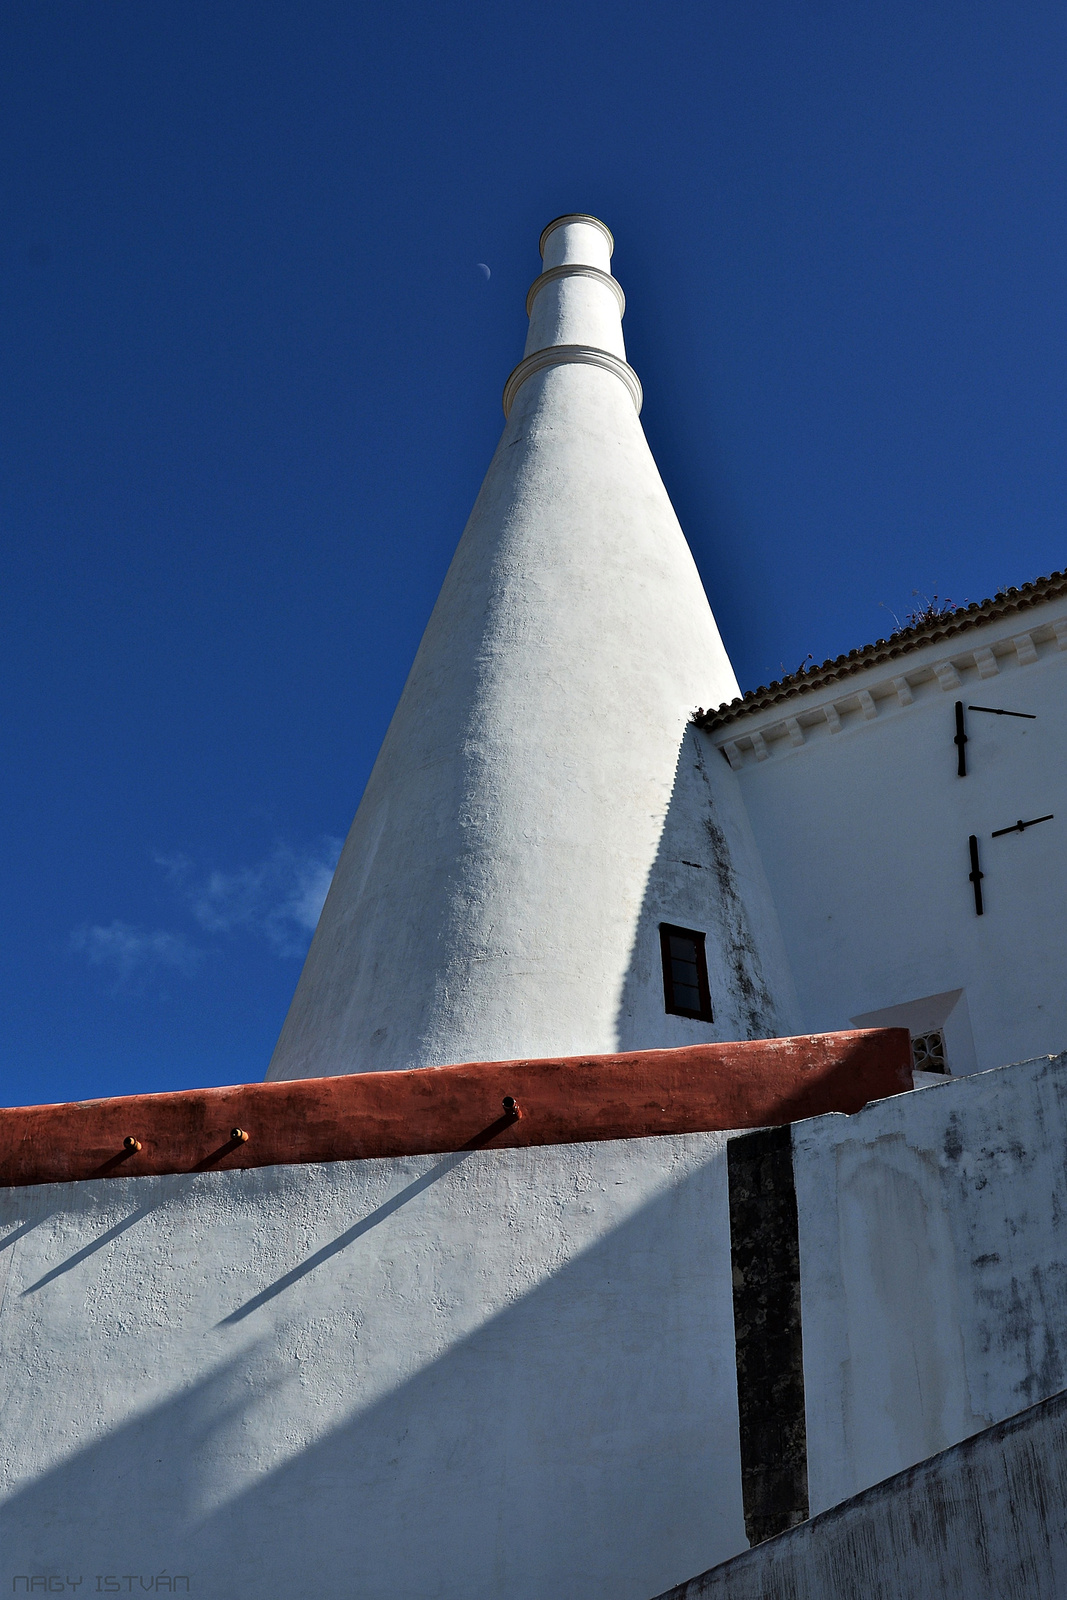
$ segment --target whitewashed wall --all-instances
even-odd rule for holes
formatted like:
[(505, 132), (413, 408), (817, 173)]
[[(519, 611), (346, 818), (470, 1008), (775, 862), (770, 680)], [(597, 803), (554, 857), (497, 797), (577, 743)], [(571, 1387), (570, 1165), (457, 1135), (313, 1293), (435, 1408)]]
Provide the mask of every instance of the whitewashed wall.
[[(660, 816), (659, 846), (648, 874), (633, 940), (617, 1023), (619, 1050), (791, 1035), (800, 1032), (799, 1009), (776, 911), (736, 778), (704, 736), (691, 726), (681, 743), (673, 788)], [(659, 926), (663, 922), (704, 931), (713, 1023), (665, 1014)]]
[[(341, 1590), (374, 1600), (405, 1594), (451, 1600), (548, 1600), (561, 1594), (643, 1600), (744, 1550), (725, 1135), (705, 1134), (554, 1147), (53, 1185), (2, 1191), (0, 1212), (0, 1586), (20, 1576), (144, 1578), (188, 1576), (192, 1592), (235, 1600)], [(1067, 1365), (1067, 1055), (977, 1074), (794, 1127), (810, 1507), (818, 1512), (1065, 1387)]]
[(658, 1600), (895, 1600), (1060, 1600), (1067, 1592), (1067, 1394), (1061, 1394), (882, 1484), (829, 1513), (801, 1525), (676, 1588)]
[(2, 1192), (1, 1590), (17, 1575), (84, 1576), (80, 1594), (95, 1592), (95, 1576), (190, 1576), (192, 1593), (229, 1600), (285, 1600), (322, 1593), (449, 1600), (545, 1600), (562, 1594), (640, 1600), (746, 1546), (740, 1494), (724, 1138), (713, 1134), (495, 1152), (56, 1185)]
[(828, 1116), (795, 1125), (793, 1137), (799, 1228), (810, 1503), (817, 1512), (1065, 1387), (1067, 1376), (1067, 1055), (978, 1073), (871, 1105), (853, 1117)]
[[(779, 916), (806, 1030), (904, 1020), (887, 1008), (913, 1007), (917, 1019), (930, 1010), (923, 1002), (960, 992), (946, 1028), (951, 1067), (968, 1072), (1067, 1047), (1067, 727), (1067, 600), (1058, 599), (964, 633), (946, 645), (932, 645), (716, 731), (711, 742), (731, 756)], [(967, 777), (956, 776), (955, 701), (1036, 713), (1035, 721), (967, 712)], [(975, 916), (967, 843), (972, 832), (980, 838), (985, 914)], [(1055, 818), (1021, 834), (991, 839), (993, 830), (1051, 812)]]

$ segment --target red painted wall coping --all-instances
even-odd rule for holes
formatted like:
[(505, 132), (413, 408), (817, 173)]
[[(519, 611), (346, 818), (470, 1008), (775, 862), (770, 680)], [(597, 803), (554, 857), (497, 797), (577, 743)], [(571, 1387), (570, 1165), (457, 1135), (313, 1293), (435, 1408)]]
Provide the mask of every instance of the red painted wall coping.
[[(778, 1125), (829, 1112), (847, 1112), (912, 1087), (910, 1040), (906, 1029), (879, 1029), (602, 1056), (483, 1063), (229, 1087), (0, 1110), (0, 1186), (446, 1152), (480, 1147), (503, 1148)], [(505, 1095), (517, 1101), (519, 1116), (504, 1114)], [(249, 1135), (245, 1143), (230, 1136), (234, 1128)], [(139, 1142), (139, 1150), (124, 1149), (127, 1136)]]

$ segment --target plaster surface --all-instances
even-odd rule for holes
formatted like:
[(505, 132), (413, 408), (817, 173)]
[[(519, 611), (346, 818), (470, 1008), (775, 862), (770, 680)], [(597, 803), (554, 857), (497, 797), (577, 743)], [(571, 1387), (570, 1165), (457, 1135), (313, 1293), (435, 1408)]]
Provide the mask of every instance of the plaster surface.
[[(654, 1040), (675, 1045), (695, 1044), (701, 1040), (759, 1039), (797, 1034), (800, 1010), (779, 920), (737, 780), (707, 736), (691, 725), (681, 741), (674, 785), (663, 812), (658, 847), (646, 883), (618, 1013), (617, 1030), (620, 1049), (646, 1046)], [(659, 927), (662, 921), (704, 931), (713, 1017), (711, 1024), (664, 1013)]]
[(15, 1575), (83, 1575), (86, 1594), (98, 1575), (188, 1575), (193, 1593), (229, 1600), (344, 1592), (369, 1600), (644, 1597), (746, 1547), (740, 1491), (724, 1135), (691, 1136), (51, 1185), (2, 1192), (0, 1266), (3, 1458), (0, 1462), (0, 1584), (9, 1594)]
[(582, 214), (569, 214), (553, 220), (542, 233), (540, 245), (544, 267), (549, 269), (562, 265), (586, 263), (610, 273), (614, 241), (609, 229), (598, 219)]
[(1060, 1600), (1067, 1591), (1067, 1395), (1061, 1394), (865, 1492), (860, 1496), (661, 1596), (660, 1600), (865, 1600), (1049, 1600)]
[(814, 1513), (1062, 1389), (1067, 1381), (1067, 1178), (1062, 1155), (1067, 1141), (1067, 1055), (965, 1076), (870, 1105), (853, 1117), (827, 1116), (794, 1125), (793, 1143), (799, 1231), (810, 1504)]
[[(1063, 714), (1067, 685), (1067, 599), (1059, 596), (1018, 615), (987, 621), (953, 641), (927, 644), (892, 663), (730, 724), (712, 738), (738, 765), (732, 776), (739, 787), (778, 915), (799, 1002), (797, 1026), (805, 1030), (913, 1020), (913, 1031), (944, 1023), (950, 1070), (964, 1073), (1067, 1048), (1067, 918), (1067, 750)], [(979, 842), (984, 913), (976, 916), (968, 848), (972, 833)], [(965, 705), (966, 776), (957, 776), (955, 702)], [(1051, 813), (1050, 821), (994, 838), (994, 832)], [(1019, 718), (969, 709), (974, 705), (1030, 714)], [(936, 1022), (927, 1002), (954, 999)]]
[(547, 281), (537, 292), (530, 309), (530, 323), (524, 354), (528, 356), (551, 345), (582, 344), (605, 350), (624, 360), (625, 350), (617, 297), (610, 284), (578, 269), (573, 275)]

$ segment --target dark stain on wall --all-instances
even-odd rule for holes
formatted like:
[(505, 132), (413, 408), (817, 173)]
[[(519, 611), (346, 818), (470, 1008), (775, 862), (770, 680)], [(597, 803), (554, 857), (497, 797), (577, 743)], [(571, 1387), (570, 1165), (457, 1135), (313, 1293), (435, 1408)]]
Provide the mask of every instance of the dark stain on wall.
[(883, 1600), (1060, 1600), (1067, 1594), (1067, 1393), (1060, 1393), (866, 1490), (753, 1551), (746, 1552), (660, 1596), (659, 1600)]
[(691, 735), (695, 764), (707, 789), (709, 809), (703, 824), (709, 847), (710, 865), (717, 887), (723, 936), (722, 947), (729, 964), (731, 980), (738, 1004), (738, 1011), (748, 1038), (758, 1038), (777, 1031), (774, 1004), (763, 975), (761, 960), (751, 931), (743, 897), (738, 885), (726, 835), (711, 813), (712, 791), (699, 738)]
[(808, 1505), (798, 1226), (790, 1128), (766, 1128), (729, 1139), (727, 1147), (732, 1266), (743, 1501), (747, 1537), (753, 1546), (808, 1519)]
[(618, 1010), (618, 1048), (645, 1048), (693, 1035), (663, 1025), (659, 925), (664, 922), (705, 931), (714, 1014), (713, 1036), (737, 1040), (757, 1040), (781, 1036), (797, 1030), (792, 991), (773, 904), (746, 821), (741, 800), (708, 762), (708, 739), (690, 726), (681, 741), (675, 780), (654, 861), (648, 875)]
[(945, 1157), (948, 1162), (953, 1164), (958, 1163), (963, 1153), (963, 1145), (958, 1117), (954, 1114), (949, 1117), (944, 1140), (943, 1148)]
[(724, 951), (729, 963), (732, 983), (738, 1002), (738, 1008), (749, 1038), (762, 1037), (773, 1025), (774, 1010), (772, 1000), (764, 980), (759, 956), (752, 938), (742, 899), (737, 887), (726, 836), (712, 816), (703, 819), (710, 847), (711, 865), (719, 893), (719, 903), (725, 932)]

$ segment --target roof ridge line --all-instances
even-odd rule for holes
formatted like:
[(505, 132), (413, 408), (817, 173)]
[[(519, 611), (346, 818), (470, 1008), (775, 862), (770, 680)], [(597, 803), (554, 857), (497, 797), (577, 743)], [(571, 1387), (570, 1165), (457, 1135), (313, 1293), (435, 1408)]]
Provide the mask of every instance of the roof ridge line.
[(699, 708), (692, 717), (696, 725), (710, 731), (775, 704), (824, 687), (838, 680), (905, 655), (924, 645), (947, 640), (983, 622), (995, 620), (1067, 593), (1067, 569), (1056, 571), (1020, 586), (1000, 590), (984, 601), (970, 603), (933, 618), (899, 630), (888, 637), (827, 660), (819, 665), (745, 692), (742, 696), (715, 708)]

